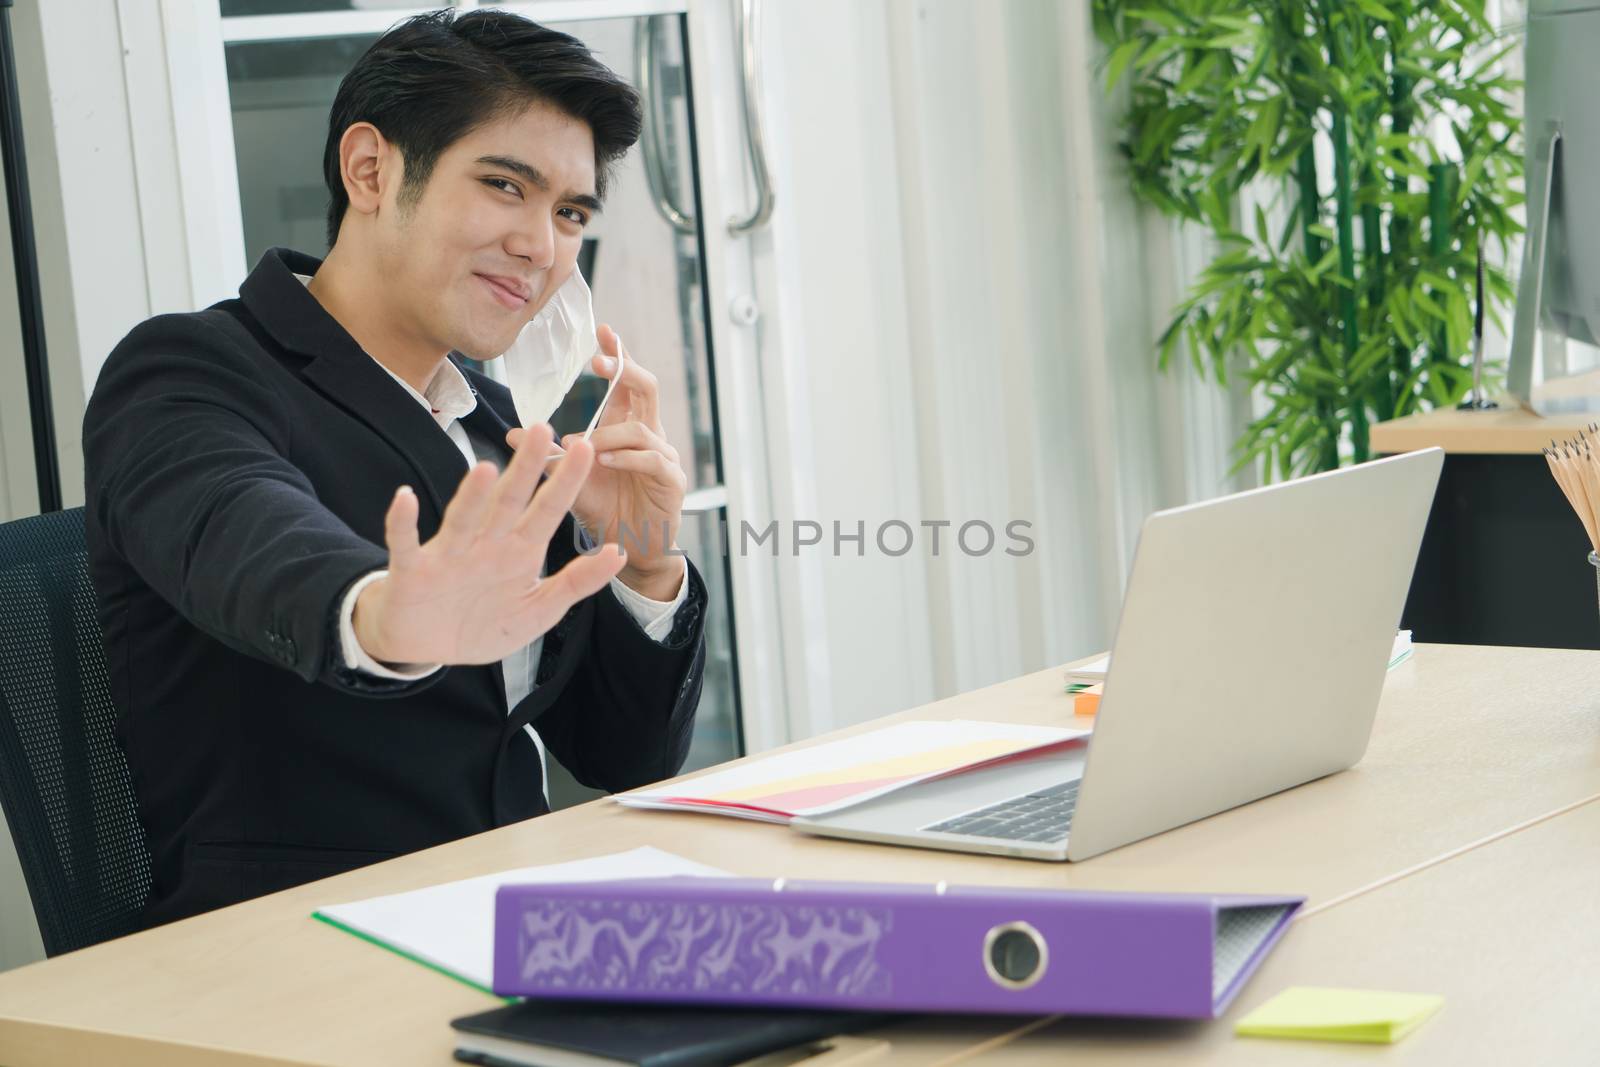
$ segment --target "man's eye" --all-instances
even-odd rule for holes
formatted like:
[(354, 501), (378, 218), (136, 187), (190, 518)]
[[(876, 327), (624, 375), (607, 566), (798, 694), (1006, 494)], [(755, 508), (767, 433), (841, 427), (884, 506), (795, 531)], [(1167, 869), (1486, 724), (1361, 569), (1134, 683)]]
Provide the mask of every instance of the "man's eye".
[(500, 178), (488, 178), (483, 180), (484, 184), (503, 192), (507, 192), (520, 195), (520, 189), (512, 182), (506, 179)]
[(588, 218), (587, 214), (579, 209), (567, 207), (559, 209), (558, 213), (563, 214), (577, 223), (578, 225), (583, 226), (587, 224)]

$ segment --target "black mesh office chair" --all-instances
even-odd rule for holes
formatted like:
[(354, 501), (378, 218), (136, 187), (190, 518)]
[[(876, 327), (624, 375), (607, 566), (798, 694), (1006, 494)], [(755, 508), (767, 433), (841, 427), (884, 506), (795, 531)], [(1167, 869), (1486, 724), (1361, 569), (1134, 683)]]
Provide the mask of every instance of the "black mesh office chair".
[(14, 839), (47, 954), (53, 956), (131, 932), (146, 901), (151, 883), (151, 864), (125, 757), (114, 735), (116, 719), (86, 560), (83, 508), (0, 524), (0, 803)]

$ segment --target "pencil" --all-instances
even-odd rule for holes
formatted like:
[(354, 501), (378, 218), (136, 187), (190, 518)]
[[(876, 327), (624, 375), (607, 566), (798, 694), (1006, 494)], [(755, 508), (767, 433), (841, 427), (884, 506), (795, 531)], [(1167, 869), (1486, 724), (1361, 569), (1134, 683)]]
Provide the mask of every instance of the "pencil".
[(1596, 440), (1600, 435), (1600, 425), (1592, 423), (1575, 437), (1565, 442), (1552, 441), (1550, 447), (1541, 450), (1555, 480), (1580, 520), (1595, 552), (1600, 555), (1600, 452), (1596, 448)]

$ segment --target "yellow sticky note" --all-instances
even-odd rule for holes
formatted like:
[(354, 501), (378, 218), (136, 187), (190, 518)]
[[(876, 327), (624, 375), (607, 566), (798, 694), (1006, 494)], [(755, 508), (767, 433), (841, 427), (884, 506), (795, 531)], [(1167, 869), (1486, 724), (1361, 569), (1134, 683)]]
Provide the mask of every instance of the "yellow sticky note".
[(1293, 986), (1254, 1010), (1236, 1024), (1235, 1030), (1238, 1035), (1358, 1042), (1391, 1043), (1402, 1039), (1442, 1006), (1443, 996), (1360, 990)]

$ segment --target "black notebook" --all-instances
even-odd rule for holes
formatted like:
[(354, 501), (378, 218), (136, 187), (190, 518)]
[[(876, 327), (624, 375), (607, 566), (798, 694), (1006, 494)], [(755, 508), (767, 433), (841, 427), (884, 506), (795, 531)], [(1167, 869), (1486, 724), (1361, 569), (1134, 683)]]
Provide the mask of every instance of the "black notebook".
[(532, 1000), (451, 1021), (456, 1032), (456, 1060), (492, 1067), (724, 1067), (786, 1048), (889, 1023), (894, 1016), (845, 1012), (789, 1011)]

